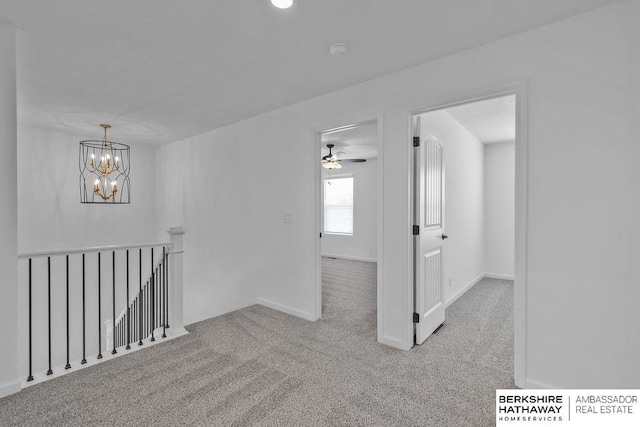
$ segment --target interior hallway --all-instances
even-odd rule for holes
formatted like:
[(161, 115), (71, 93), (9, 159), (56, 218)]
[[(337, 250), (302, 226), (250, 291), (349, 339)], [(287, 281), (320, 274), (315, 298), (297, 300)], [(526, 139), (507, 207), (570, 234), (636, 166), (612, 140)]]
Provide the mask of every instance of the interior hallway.
[[(83, 370), (34, 386), (0, 400), (0, 425), (412, 425), (435, 426), (487, 426), (495, 424), (495, 388), (513, 388), (513, 285), (511, 281), (484, 279), (448, 308), (446, 324), (423, 345), (406, 352), (379, 344), (375, 340), (375, 263), (324, 259), (323, 320), (311, 322), (257, 305), (188, 326), (189, 335)], [(345, 283), (338, 288), (338, 277)]]

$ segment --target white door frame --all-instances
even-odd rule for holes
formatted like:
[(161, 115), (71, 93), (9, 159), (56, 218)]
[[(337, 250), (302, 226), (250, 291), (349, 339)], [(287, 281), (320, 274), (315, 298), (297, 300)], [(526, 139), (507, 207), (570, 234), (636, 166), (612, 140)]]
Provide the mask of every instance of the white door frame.
[[(459, 98), (411, 112), (408, 120), (410, 140), (413, 136), (413, 117), (431, 111), (439, 110), (478, 101), (509, 95), (516, 95), (516, 129), (515, 152), (515, 212), (514, 281), (514, 372), (515, 384), (520, 387), (526, 387), (527, 329), (527, 247), (528, 225), (528, 172), (527, 81), (516, 83), (482, 91), (461, 99)], [(410, 168), (409, 172), (410, 194), (413, 195), (414, 150), (410, 150)], [(409, 277), (413, 277), (414, 257), (411, 256)], [(414, 201), (412, 196), (410, 200), (409, 212), (412, 216), (414, 212)], [(411, 294), (413, 299), (413, 283), (411, 283)]]
[(348, 123), (343, 122), (330, 124), (315, 132), (313, 156), (313, 190), (315, 222), (317, 226), (315, 233), (316, 238), (315, 251), (316, 291), (316, 305), (314, 319), (319, 320), (322, 316), (322, 263), (320, 234), (323, 230), (321, 211), (322, 207), (321, 176), (322, 169), (320, 161), (323, 147), (320, 134), (329, 130), (335, 129), (352, 124), (357, 124), (376, 120), (377, 124), (377, 232), (377, 334), (379, 342), (382, 335), (383, 315), (383, 220), (383, 167), (384, 163), (383, 136), (383, 116), (380, 112), (377, 117), (354, 120)]

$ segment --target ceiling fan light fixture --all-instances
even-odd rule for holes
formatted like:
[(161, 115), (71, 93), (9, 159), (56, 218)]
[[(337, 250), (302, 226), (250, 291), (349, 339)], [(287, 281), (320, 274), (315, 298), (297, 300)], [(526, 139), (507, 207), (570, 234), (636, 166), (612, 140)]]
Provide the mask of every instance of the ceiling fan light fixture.
[(271, 0), (271, 4), (275, 7), (279, 9), (289, 9), (293, 4), (293, 0)]
[(321, 163), (324, 168), (329, 169), (341, 169), (342, 167), (343, 166), (339, 163), (335, 161), (327, 161)]

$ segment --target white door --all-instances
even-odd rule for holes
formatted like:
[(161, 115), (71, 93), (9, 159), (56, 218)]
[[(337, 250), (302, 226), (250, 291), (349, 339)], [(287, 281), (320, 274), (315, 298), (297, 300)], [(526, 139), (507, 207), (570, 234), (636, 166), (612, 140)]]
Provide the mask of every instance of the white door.
[[(444, 241), (447, 237), (444, 233), (444, 178), (443, 149), (439, 140), (432, 136), (420, 138), (418, 147), (414, 147), (415, 193), (414, 198), (415, 214), (414, 239), (414, 255), (415, 313), (414, 318), (415, 326), (416, 344), (421, 344), (445, 321), (445, 312), (443, 278), (443, 247)], [(419, 128), (420, 117), (416, 117), (415, 135), (420, 135)]]

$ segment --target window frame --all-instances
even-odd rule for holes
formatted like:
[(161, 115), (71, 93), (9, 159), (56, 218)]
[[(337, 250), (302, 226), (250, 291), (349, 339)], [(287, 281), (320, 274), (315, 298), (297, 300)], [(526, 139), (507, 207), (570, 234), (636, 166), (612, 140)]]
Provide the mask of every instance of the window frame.
[[(355, 205), (354, 201), (355, 185), (355, 179), (353, 174), (342, 174), (322, 178), (322, 231), (324, 235), (340, 236), (353, 237), (355, 233)], [(351, 179), (352, 183), (351, 188), (351, 233), (345, 232), (327, 231), (326, 210), (326, 191), (327, 181), (333, 181), (341, 179)]]

